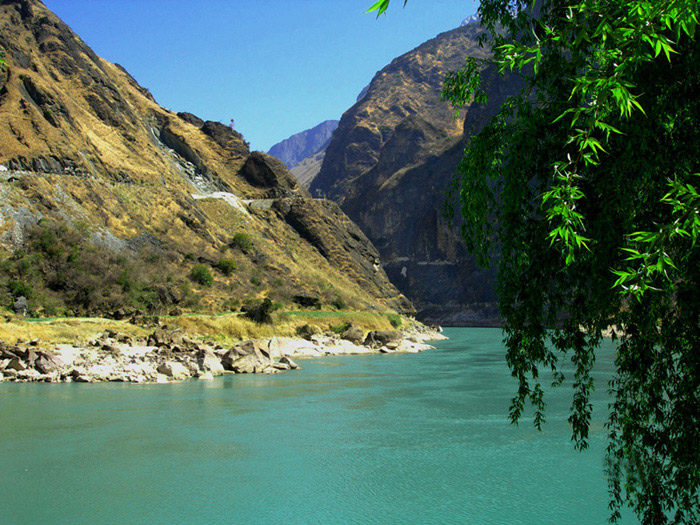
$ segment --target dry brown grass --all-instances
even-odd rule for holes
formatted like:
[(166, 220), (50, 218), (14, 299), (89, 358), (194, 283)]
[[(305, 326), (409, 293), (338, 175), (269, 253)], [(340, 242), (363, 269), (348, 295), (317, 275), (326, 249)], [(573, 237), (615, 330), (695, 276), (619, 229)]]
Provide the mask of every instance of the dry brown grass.
[[(297, 312), (276, 312), (273, 316), (273, 325), (257, 324), (237, 313), (216, 315), (187, 315), (163, 318), (163, 323), (167, 329), (179, 329), (197, 339), (208, 339), (223, 343), (231, 343), (248, 339), (295, 336), (297, 328), (306, 324), (313, 324), (325, 331), (346, 323), (351, 323), (366, 330), (392, 330), (389, 319), (385, 313), (375, 312), (340, 312), (301, 311)], [(153, 332), (154, 328), (145, 328), (128, 322), (96, 318), (62, 318), (39, 320), (28, 320), (15, 318), (8, 322), (0, 323), (0, 340), (12, 344), (38, 339), (44, 344), (84, 344), (101, 332), (110, 329), (120, 333), (143, 337)]]
[(97, 334), (109, 329), (122, 333), (137, 336), (144, 336), (148, 334), (148, 330), (124, 321), (119, 321), (96, 318), (66, 318), (64, 319), (30, 320), (14, 320), (0, 324), (0, 340), (13, 344), (19, 341), (25, 342), (37, 339), (44, 343), (55, 344), (59, 343), (84, 344)]
[(296, 335), (296, 329), (306, 324), (313, 324), (325, 331), (345, 323), (351, 323), (367, 331), (372, 330), (388, 330), (392, 329), (390, 322), (385, 314), (377, 312), (337, 312), (302, 311), (298, 312), (278, 312), (273, 315), (273, 325), (257, 324), (239, 314), (180, 316), (166, 320), (168, 326), (172, 328), (179, 328), (196, 338), (210, 339), (228, 343), (247, 339), (266, 338), (275, 336), (286, 337), (292, 337)]

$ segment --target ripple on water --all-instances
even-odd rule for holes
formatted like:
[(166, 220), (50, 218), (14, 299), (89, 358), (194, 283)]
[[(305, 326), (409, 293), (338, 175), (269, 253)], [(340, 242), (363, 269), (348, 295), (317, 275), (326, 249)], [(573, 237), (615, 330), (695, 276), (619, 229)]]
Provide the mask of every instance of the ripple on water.
[[(335, 356), (303, 361), (304, 370), (272, 376), (226, 376), (205, 383), (191, 382), (167, 385), (86, 385), (0, 384), (0, 513), (3, 523), (48, 522), (84, 523), (107, 522), (374, 523), (603, 523), (607, 516), (607, 494), (601, 468), (605, 437), (600, 417), (594, 421), (590, 450), (580, 455), (571, 449), (566, 413), (570, 402), (564, 389), (551, 394), (549, 421), (543, 433), (535, 432), (528, 417), (517, 427), (507, 423), (507, 408), (515, 388), (504, 362), (500, 331), (491, 329), (448, 330), (451, 340), (438, 343), (438, 349), (414, 355)], [(611, 362), (602, 355), (596, 375), (604, 382), (609, 375)], [(599, 389), (595, 403), (605, 403), (605, 388)]]

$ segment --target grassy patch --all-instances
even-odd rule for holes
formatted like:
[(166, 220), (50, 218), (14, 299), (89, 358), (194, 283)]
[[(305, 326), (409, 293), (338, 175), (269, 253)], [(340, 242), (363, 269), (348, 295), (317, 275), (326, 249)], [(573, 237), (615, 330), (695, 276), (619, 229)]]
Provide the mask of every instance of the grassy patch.
[(15, 320), (5, 323), (0, 323), (0, 340), (13, 344), (19, 340), (25, 342), (38, 338), (42, 343), (55, 344), (61, 343), (68, 344), (85, 344), (98, 333), (108, 329), (126, 334), (143, 337), (152, 331), (123, 321), (117, 321), (98, 318), (56, 318), (52, 319), (41, 319)]
[[(366, 331), (391, 329), (391, 324), (386, 313), (341, 311), (323, 312), (319, 311), (296, 311), (282, 312), (272, 312), (273, 323), (269, 324), (256, 323), (239, 313), (222, 313), (214, 315), (196, 314), (188, 314), (161, 318), (169, 329), (179, 329), (200, 340), (212, 340), (224, 345), (247, 339), (279, 337), (295, 337), (299, 327), (309, 324), (317, 325), (324, 331), (337, 331), (352, 324)], [(99, 318), (70, 318), (57, 317), (48, 319), (22, 319), (16, 318), (9, 322), (0, 323), (0, 340), (13, 344), (18, 340), (27, 341), (38, 338), (45, 344), (67, 343), (84, 344), (98, 333), (111, 329), (121, 333), (144, 337), (153, 332), (154, 328), (144, 328), (125, 321), (118, 321)]]

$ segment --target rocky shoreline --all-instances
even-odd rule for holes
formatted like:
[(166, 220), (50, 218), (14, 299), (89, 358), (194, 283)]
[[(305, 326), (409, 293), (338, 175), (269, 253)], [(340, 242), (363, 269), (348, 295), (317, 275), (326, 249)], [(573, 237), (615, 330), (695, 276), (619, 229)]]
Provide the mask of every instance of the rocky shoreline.
[(300, 368), (292, 359), (334, 355), (384, 353), (416, 353), (435, 348), (425, 342), (446, 338), (435, 329), (417, 325), (398, 331), (371, 331), (366, 334), (358, 327), (351, 326), (341, 334), (331, 333), (305, 334), (303, 338), (276, 337), (243, 341), (227, 349), (212, 342), (196, 342), (181, 332), (157, 329), (145, 340), (108, 330), (98, 335), (85, 346), (60, 344), (47, 349), (37, 340), (24, 344), (10, 345), (0, 342), (0, 381), (29, 382), (102, 382), (163, 383), (190, 379), (211, 380), (216, 376), (225, 374), (254, 373), (270, 374)]

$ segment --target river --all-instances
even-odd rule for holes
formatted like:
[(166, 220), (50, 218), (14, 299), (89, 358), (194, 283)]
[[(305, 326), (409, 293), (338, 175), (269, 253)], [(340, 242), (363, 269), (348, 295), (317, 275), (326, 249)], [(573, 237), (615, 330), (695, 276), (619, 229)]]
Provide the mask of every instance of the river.
[[(606, 483), (603, 473), (607, 381), (612, 371), (613, 345), (607, 341), (597, 361), (595, 407), (590, 449), (582, 453), (573, 451), (567, 420), (570, 391), (563, 388), (548, 392), (548, 422), (541, 433), (532, 428), (531, 417), (515, 427), (507, 422), (508, 405), (516, 387), (505, 365), (500, 330), (477, 328), (446, 329), (450, 340), (437, 343), (437, 350), (414, 354), (323, 357), (299, 361), (304, 370), (269, 376), (224, 376), (211, 381), (145, 385), (121, 384), (0, 384), (0, 523), (364, 523), (603, 524), (608, 516)], [(628, 512), (623, 523), (637, 523)]]

